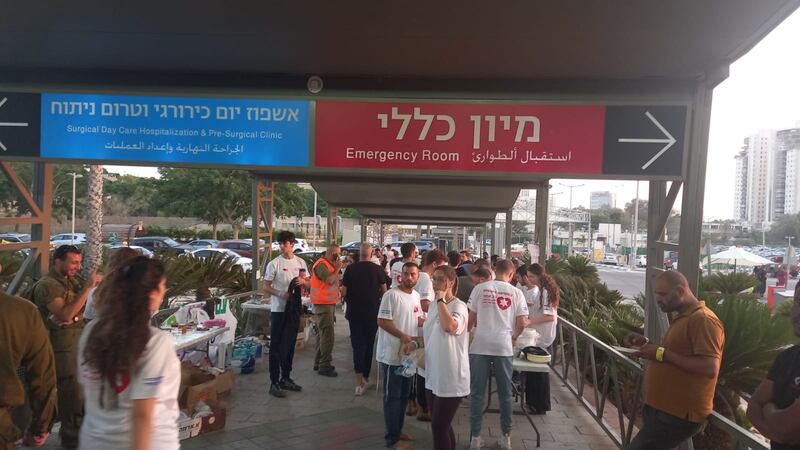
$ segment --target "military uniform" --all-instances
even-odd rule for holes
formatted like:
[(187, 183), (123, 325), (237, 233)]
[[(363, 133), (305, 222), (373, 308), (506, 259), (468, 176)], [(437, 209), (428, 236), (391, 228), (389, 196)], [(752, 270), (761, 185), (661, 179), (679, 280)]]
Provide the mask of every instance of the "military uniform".
[(13, 424), (10, 411), (25, 404), (25, 389), (18, 375), (18, 369), (23, 368), (27, 374), (29, 402), (34, 415), (28, 430), (35, 435), (49, 432), (56, 412), (56, 371), (54, 358), (47, 331), (37, 310), (30, 302), (22, 298), (9, 296), (0, 291), (0, 450), (14, 449), (16, 441), (22, 437), (22, 431)]
[(79, 340), (86, 322), (80, 317), (68, 324), (59, 324), (50, 318), (52, 315), (47, 307), (55, 298), (62, 298), (67, 305), (75, 301), (83, 290), (84, 282), (82, 278), (77, 277), (68, 278), (61, 275), (52, 267), (47, 275), (37, 282), (33, 294), (33, 298), (41, 313), (48, 330), (55, 358), (58, 393), (58, 408), (61, 425), (59, 433), (62, 447), (71, 448), (77, 448), (80, 428), (84, 414), (84, 408), (82, 392), (77, 380), (77, 356)]

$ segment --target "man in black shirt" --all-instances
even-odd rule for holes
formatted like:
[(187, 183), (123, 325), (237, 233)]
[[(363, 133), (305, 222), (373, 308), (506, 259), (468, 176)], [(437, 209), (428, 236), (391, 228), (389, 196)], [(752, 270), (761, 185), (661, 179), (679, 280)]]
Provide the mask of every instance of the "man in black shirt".
[[(800, 346), (795, 345), (778, 354), (766, 378), (760, 384), (751, 398), (747, 411), (747, 416), (756, 428), (765, 436), (771, 440), (771, 449), (776, 450), (800, 450), (800, 385)], [(800, 289), (796, 288), (793, 301), (791, 316), (795, 334), (800, 336)]]
[(378, 327), (377, 322), (377, 317), (381, 299), (391, 283), (391, 280), (380, 266), (371, 261), (372, 247), (370, 243), (361, 243), (359, 262), (349, 266), (345, 272), (342, 280), (343, 294), (347, 308), (345, 317), (349, 323), (353, 351), (354, 369), (357, 378), (356, 395), (362, 395), (368, 387), (370, 371), (372, 363), (375, 339)]

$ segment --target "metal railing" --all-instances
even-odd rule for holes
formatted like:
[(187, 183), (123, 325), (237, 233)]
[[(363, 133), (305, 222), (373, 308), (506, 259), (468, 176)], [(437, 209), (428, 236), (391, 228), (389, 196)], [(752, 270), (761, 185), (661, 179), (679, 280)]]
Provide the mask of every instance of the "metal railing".
[[(642, 407), (644, 371), (641, 365), (567, 320), (559, 317), (558, 324), (559, 341), (554, 344), (554, 354), (551, 364), (552, 372), (556, 374), (600, 426), (617, 447), (624, 448), (630, 443), (636, 421)], [(720, 414), (713, 412), (709, 421), (729, 436), (736, 445), (737, 449), (748, 448), (756, 450), (766, 450), (770, 448), (761, 439)], [(610, 421), (606, 419), (606, 413), (612, 414), (608, 405), (610, 401), (616, 411), (615, 417)], [(598, 367), (597, 359), (601, 354), (605, 364)], [(623, 382), (628, 386), (634, 386), (633, 390), (623, 389)], [(627, 416), (625, 410), (630, 411)]]

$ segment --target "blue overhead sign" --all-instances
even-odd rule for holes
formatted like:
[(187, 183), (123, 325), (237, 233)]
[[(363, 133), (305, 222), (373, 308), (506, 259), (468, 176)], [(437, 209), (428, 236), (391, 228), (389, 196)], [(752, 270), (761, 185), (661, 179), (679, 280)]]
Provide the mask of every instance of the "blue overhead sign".
[(309, 102), (303, 101), (133, 96), (42, 93), (41, 98), (41, 158), (142, 162), (166, 165), (188, 163), (226, 165), (308, 167), (309, 163)]

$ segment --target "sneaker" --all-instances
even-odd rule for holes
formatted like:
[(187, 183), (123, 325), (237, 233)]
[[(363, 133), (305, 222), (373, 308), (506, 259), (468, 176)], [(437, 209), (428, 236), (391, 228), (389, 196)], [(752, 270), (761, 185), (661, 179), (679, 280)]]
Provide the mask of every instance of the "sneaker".
[(333, 367), (329, 367), (331, 368), (320, 368), (317, 373), (320, 375), (328, 377), (336, 377), (339, 375), (338, 374)]
[(286, 394), (281, 388), (279, 384), (273, 383), (270, 388), (269, 390), (269, 394), (275, 397), (279, 398), (283, 398), (287, 395)]
[(499, 439), (498, 443), (500, 449), (505, 450), (511, 450), (511, 440), (510, 435), (505, 434)]
[(280, 382), (280, 385), (281, 389), (291, 391), (298, 392), (302, 391), (302, 387), (296, 384), (291, 378), (288, 378)]
[(471, 438), (469, 449), (472, 450), (479, 450), (482, 446), (482, 440), (480, 436), (476, 436)]
[(364, 386), (363, 386), (360, 385), (355, 387), (355, 395), (358, 396), (362, 396), (364, 392)]

